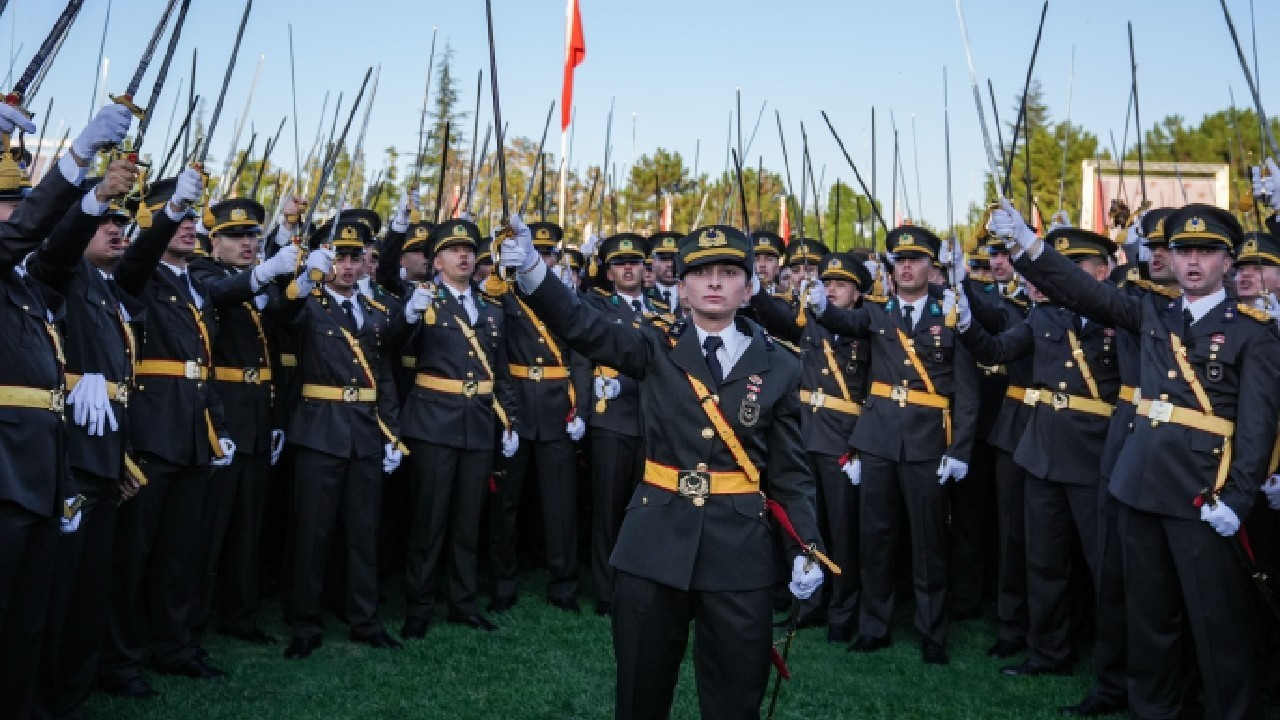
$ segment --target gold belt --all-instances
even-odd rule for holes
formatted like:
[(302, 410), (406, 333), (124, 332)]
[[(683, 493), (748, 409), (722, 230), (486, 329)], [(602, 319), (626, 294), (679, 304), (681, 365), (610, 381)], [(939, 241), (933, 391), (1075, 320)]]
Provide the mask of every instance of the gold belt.
[(1212, 416), (1192, 409), (1180, 407), (1167, 402), (1142, 399), (1138, 404), (1137, 413), (1150, 419), (1154, 428), (1160, 423), (1170, 423), (1206, 432), (1230, 439), (1234, 433), (1234, 422), (1222, 417)]
[(910, 404), (946, 410), (950, 408), (950, 401), (948, 397), (922, 391), (913, 390), (903, 386), (893, 386), (879, 381), (871, 383), (870, 394), (874, 396), (888, 398), (903, 406)]
[(351, 386), (327, 386), (312, 384), (304, 384), (301, 391), (301, 396), (306, 399), (348, 403), (371, 403), (376, 401), (377, 393), (375, 388), (366, 388)]
[(1019, 402), (1025, 402), (1025, 397), (1027, 392), (1027, 388), (1009, 385), (1006, 390), (1006, 397)]
[(465, 381), (438, 377), (426, 374), (418, 373), (415, 379), (415, 383), (418, 387), (448, 394), (462, 395), (469, 397), (480, 395), (487, 396), (493, 393), (493, 381), (479, 381), (471, 380)]
[(815, 413), (821, 408), (825, 408), (842, 413), (856, 416), (861, 414), (862, 408), (860, 404), (837, 397), (825, 394), (821, 389), (813, 392), (802, 388), (799, 392), (800, 401), (804, 404), (810, 406)]
[(1125, 385), (1121, 385), (1119, 392), (1119, 398), (1122, 402), (1137, 404), (1141, 399), (1141, 395), (1140, 388)]
[(569, 369), (564, 366), (527, 366), (513, 364), (509, 366), (511, 377), (531, 380), (537, 382), (544, 380), (564, 380), (569, 378)]
[(155, 359), (145, 359), (139, 361), (135, 367), (135, 377), (150, 376), (165, 377), (194, 380), (207, 380), (209, 372), (208, 367), (196, 361), (165, 360)]
[[(127, 406), (129, 394), (129, 384), (124, 382), (117, 382), (107, 381), (106, 384), (108, 399), (121, 404)], [(66, 389), (68, 393), (78, 385), (84, 375), (73, 373), (66, 373)]]
[(1056, 411), (1068, 409), (1104, 417), (1110, 417), (1114, 410), (1112, 405), (1103, 401), (1069, 394), (1064, 392), (1052, 392), (1042, 389), (1030, 388), (1025, 391), (1023, 399), (1024, 404), (1031, 406), (1038, 404), (1049, 405)]
[(60, 389), (50, 389), (16, 386), (0, 386), (0, 407), (39, 409), (47, 410), (57, 413), (62, 413), (65, 408), (65, 392)]
[(227, 367), (214, 367), (213, 372), (214, 379), (224, 382), (251, 384), (257, 384), (272, 381), (272, 372), (270, 368), (263, 368), (247, 367), (243, 368)]
[(695, 470), (681, 470), (646, 459), (644, 481), (648, 484), (691, 498), (694, 504), (698, 506), (704, 505), (707, 495), (759, 493), (759, 485), (750, 481), (743, 471), (708, 471), (706, 464), (699, 464)]

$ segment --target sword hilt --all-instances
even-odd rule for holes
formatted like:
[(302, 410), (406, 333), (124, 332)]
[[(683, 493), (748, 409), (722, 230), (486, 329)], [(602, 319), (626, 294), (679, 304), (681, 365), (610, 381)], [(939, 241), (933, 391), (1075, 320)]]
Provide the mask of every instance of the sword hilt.
[(146, 109), (140, 107), (135, 103), (132, 95), (128, 93), (119, 95), (108, 94), (108, 98), (114, 103), (122, 105), (128, 108), (133, 115), (140, 120), (146, 115)]
[(23, 106), (22, 102), (23, 98), (21, 93), (15, 92), (11, 92), (4, 95), (3, 102), (18, 110), (23, 116), (30, 120), (34, 118), (34, 114), (29, 110)]

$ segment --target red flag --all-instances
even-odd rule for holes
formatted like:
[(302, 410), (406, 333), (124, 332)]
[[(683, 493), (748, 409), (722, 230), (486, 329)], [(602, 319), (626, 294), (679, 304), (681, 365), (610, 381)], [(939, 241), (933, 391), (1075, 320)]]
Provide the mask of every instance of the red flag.
[(780, 198), (780, 210), (779, 233), (785, 246), (789, 245), (791, 237), (791, 229), (788, 215), (787, 200), (785, 195)]
[(561, 103), (561, 125), (562, 133), (566, 131), (571, 121), (574, 74), (575, 68), (582, 63), (585, 58), (586, 50), (578, 0), (567, 0), (566, 52)]

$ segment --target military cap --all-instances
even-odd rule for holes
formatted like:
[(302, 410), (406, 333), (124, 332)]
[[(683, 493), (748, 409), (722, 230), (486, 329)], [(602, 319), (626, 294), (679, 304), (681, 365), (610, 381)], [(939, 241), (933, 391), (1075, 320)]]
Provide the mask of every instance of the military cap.
[(712, 264), (725, 263), (737, 265), (750, 274), (753, 270), (754, 259), (751, 240), (741, 231), (730, 226), (720, 225), (713, 225), (695, 230), (680, 242), (677, 260), (677, 273), (681, 278), (691, 269)]
[(679, 233), (668, 231), (662, 231), (652, 234), (649, 239), (650, 243), (650, 253), (654, 255), (663, 254), (678, 254), (682, 239), (685, 237)]
[(1053, 246), (1060, 254), (1073, 259), (1077, 259), (1089, 257), (1097, 257), (1108, 260), (1117, 250), (1116, 244), (1106, 236), (1076, 227), (1064, 226), (1051, 231), (1045, 238), (1045, 242)]
[(1244, 239), (1236, 249), (1236, 264), (1250, 264), (1274, 266), (1280, 266), (1280, 243), (1271, 233), (1255, 232), (1249, 232), (1244, 235)]
[(402, 252), (427, 252), (427, 245), (436, 224), (423, 221), (410, 224), (406, 231), (402, 247)]
[(482, 237), (478, 246), (476, 260), (477, 264), (493, 264), (492, 250), (493, 237)]
[(361, 208), (350, 208), (342, 211), (339, 216), (341, 220), (353, 220), (361, 222), (369, 227), (371, 235), (375, 236), (380, 232), (382, 222), (380, 216), (374, 210)]
[(265, 221), (265, 210), (261, 204), (249, 198), (234, 198), (216, 203), (208, 208), (208, 215), (205, 219), (205, 224), (211, 237), (234, 231), (246, 234), (262, 232), (262, 226)]
[(1167, 240), (1171, 249), (1182, 247), (1195, 247), (1218, 248), (1233, 252), (1236, 245), (1244, 239), (1241, 227), (1235, 217), (1227, 211), (1211, 205), (1195, 203), (1184, 207), (1171, 214), (1165, 221), (1164, 227)]
[(801, 238), (792, 241), (786, 249), (785, 265), (790, 266), (803, 263), (816, 265), (829, 250), (822, 242), (809, 238)]
[(348, 254), (362, 254), (367, 240), (371, 235), (368, 226), (360, 221), (339, 219), (335, 229), (331, 220), (323, 225), (313, 232), (311, 236), (311, 246), (315, 247), (329, 241), (332, 234), (332, 248), (335, 254), (339, 255)]
[(606, 264), (614, 262), (643, 262), (647, 254), (649, 242), (642, 236), (632, 233), (623, 233), (607, 237), (600, 245), (600, 258)]
[[(158, 180), (150, 184), (141, 198), (132, 195), (124, 201), (125, 207), (135, 218), (139, 228), (146, 229), (150, 227), (153, 214), (162, 209), (172, 196), (176, 188), (177, 177)], [(197, 217), (195, 211), (188, 206), (184, 213), (183, 219), (193, 219)]]
[(786, 245), (780, 236), (772, 232), (762, 230), (752, 231), (751, 236), (753, 240), (754, 244), (753, 250), (756, 255), (766, 254), (770, 254), (781, 257), (786, 253)]
[(886, 247), (890, 253), (902, 257), (927, 257), (933, 260), (937, 260), (940, 254), (941, 240), (934, 234), (923, 227), (911, 225), (903, 225), (889, 231), (886, 236)]
[(976, 252), (968, 257), (968, 263), (971, 268), (979, 269), (983, 270), (990, 269), (990, 257), (992, 250), (991, 244), (986, 244), (978, 247)]
[(13, 146), (9, 152), (0, 154), (0, 200), (20, 200), (26, 197), (31, 191), (31, 182), (29, 171), (31, 157), (30, 153)]
[(1168, 242), (1166, 234), (1165, 223), (1169, 216), (1175, 212), (1175, 208), (1153, 208), (1143, 214), (1139, 229), (1148, 247), (1155, 246), (1167, 246)]
[(541, 221), (527, 224), (531, 234), (534, 248), (540, 251), (556, 249), (563, 238), (564, 232), (560, 226), (550, 222)]
[(987, 243), (979, 248), (980, 251), (984, 251), (988, 257), (993, 254), (1009, 254), (1010, 250), (1004, 238), (994, 233), (990, 233), (987, 238)]
[(572, 247), (566, 247), (563, 252), (563, 260), (572, 270), (577, 271), (581, 270), (585, 265), (585, 258), (583, 254), (578, 248)]
[(819, 278), (824, 281), (833, 279), (849, 281), (855, 283), (861, 292), (869, 291), (872, 281), (871, 276), (864, 263), (851, 253), (847, 252), (833, 252), (826, 255), (819, 264)]
[(474, 251), (478, 248), (481, 238), (480, 233), (476, 225), (470, 221), (463, 219), (452, 219), (436, 225), (431, 235), (431, 251), (433, 255), (448, 247), (459, 245), (467, 245)]

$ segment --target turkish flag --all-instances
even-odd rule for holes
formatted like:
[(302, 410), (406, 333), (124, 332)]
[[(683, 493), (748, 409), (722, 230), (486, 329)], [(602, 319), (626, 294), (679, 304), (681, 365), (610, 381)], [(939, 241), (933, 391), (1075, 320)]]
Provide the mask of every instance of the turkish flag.
[(585, 41), (578, 0), (567, 0), (566, 52), (561, 103), (561, 125), (562, 133), (566, 131), (571, 121), (573, 88), (575, 68), (584, 61), (586, 53)]

